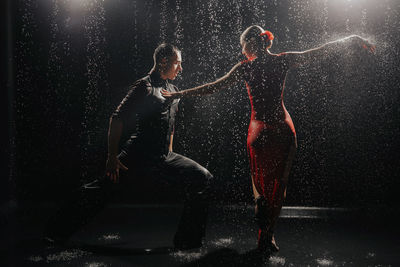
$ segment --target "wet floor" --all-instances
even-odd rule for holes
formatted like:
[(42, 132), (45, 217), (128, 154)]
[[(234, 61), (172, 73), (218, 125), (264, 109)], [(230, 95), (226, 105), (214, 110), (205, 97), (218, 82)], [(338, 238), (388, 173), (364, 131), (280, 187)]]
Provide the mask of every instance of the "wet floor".
[(49, 208), (37, 207), (25, 214), (25, 219), (13, 228), (9, 247), (3, 239), (1, 246), (2, 255), (1, 266), (87, 266), (95, 267), (106, 266), (400, 266), (400, 237), (398, 228), (386, 218), (387, 222), (366, 217), (348, 210), (287, 207), (283, 209), (276, 231), (276, 240), (281, 249), (278, 253), (267, 255), (260, 255), (255, 251), (256, 243), (256, 227), (252, 214), (252, 207), (244, 205), (228, 206), (219, 205), (211, 207), (206, 239), (202, 248), (186, 251), (175, 251), (172, 247), (172, 240), (182, 207), (178, 205), (111, 205), (86, 227), (74, 235), (67, 247), (53, 247), (44, 245), (39, 238), (41, 227)]

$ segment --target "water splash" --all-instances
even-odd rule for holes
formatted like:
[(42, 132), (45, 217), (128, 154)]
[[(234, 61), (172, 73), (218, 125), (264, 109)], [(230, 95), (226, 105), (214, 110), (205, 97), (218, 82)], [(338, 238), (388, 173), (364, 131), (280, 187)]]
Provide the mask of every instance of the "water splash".
[(376, 257), (376, 253), (372, 252), (368, 252), (366, 256), (367, 259), (371, 259)]
[(171, 256), (175, 258), (179, 261), (184, 262), (191, 262), (200, 259), (205, 254), (202, 252), (186, 252), (181, 251), (177, 252), (171, 253)]
[(212, 244), (217, 247), (226, 247), (234, 243), (234, 241), (232, 237), (228, 237), (230, 238), (222, 238), (212, 241), (211, 240), (211, 244)]
[(269, 263), (273, 265), (274, 266), (276, 266), (285, 265), (286, 261), (286, 259), (282, 257), (275, 256), (271, 256), (269, 259)]
[(52, 262), (69, 261), (80, 258), (84, 256), (91, 255), (91, 253), (77, 249), (70, 249), (72, 250), (67, 250), (52, 254), (48, 255), (46, 258), (46, 262), (48, 263)]
[(332, 260), (323, 258), (321, 259), (316, 259), (317, 264), (320, 266), (333, 266), (334, 264), (334, 262)]
[(119, 234), (120, 233), (116, 233), (114, 234), (108, 234), (104, 235), (101, 237), (99, 237), (99, 240), (103, 240), (107, 241), (114, 240), (120, 240), (121, 238)]
[(34, 262), (39, 262), (44, 260), (43, 257), (39, 256), (35, 256), (33, 255), (29, 257), (28, 260)]
[(105, 264), (107, 263), (99, 262), (86, 262), (84, 266), (87, 267), (106, 267), (110, 265)]

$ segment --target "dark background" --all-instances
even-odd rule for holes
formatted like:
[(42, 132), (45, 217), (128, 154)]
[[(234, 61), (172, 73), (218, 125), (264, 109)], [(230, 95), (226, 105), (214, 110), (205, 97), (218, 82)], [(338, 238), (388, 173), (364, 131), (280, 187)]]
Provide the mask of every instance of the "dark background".
[[(75, 187), (102, 174), (105, 166), (108, 120), (110, 115), (126, 93), (128, 84), (145, 75), (151, 67), (154, 48), (162, 41), (173, 42), (182, 49), (183, 73), (174, 83), (182, 89), (208, 82), (220, 77), (242, 58), (239, 42), (240, 33), (250, 25), (257, 24), (273, 32), (276, 36), (271, 52), (307, 49), (352, 34), (359, 34), (376, 43), (376, 56), (363, 55), (347, 49), (339, 52), (334, 58), (319, 61), (289, 72), (285, 93), (285, 104), (296, 126), (299, 147), (290, 177), (286, 205), (305, 206), (358, 207), (373, 210), (397, 210), (399, 159), (399, 18), (400, 5), (398, 1), (359, 0), (319, 1), (209, 1), (73, 0), (65, 1), (51, 0), (19, 0), (2, 3), (2, 32), (6, 38), (2, 40), (2, 112), (5, 120), (1, 146), (5, 172), (1, 179), (2, 202), (16, 200), (20, 203), (61, 200)], [(197, 161), (210, 170), (216, 178), (217, 201), (234, 202), (251, 201), (251, 188), (246, 149), (246, 138), (250, 108), (244, 83), (210, 96), (182, 100), (175, 138), (174, 150)], [(125, 201), (148, 201), (149, 191), (137, 189)], [(175, 200), (166, 194), (165, 200)]]

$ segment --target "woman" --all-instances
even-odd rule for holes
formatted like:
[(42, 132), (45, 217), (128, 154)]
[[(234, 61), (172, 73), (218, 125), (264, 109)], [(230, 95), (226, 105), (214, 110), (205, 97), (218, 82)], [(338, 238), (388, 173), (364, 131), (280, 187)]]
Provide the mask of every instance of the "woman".
[(260, 26), (254, 25), (247, 28), (242, 34), (240, 38), (243, 53), (248, 59), (235, 65), (228, 73), (218, 80), (190, 89), (173, 93), (164, 91), (162, 96), (176, 98), (184, 96), (207, 95), (228, 87), (242, 80), (245, 81), (251, 105), (251, 118), (249, 126), (247, 142), (248, 154), (250, 159), (253, 190), (255, 201), (255, 210), (257, 223), (259, 227), (258, 240), (258, 249), (266, 252), (279, 250), (274, 238), (273, 230), (280, 212), (285, 195), (289, 172), (297, 145), (295, 129), (291, 118), (284, 105), (283, 96), (286, 74), (291, 67), (307, 62), (326, 53), (329, 49), (350, 44), (357, 47), (363, 47), (373, 52), (375, 47), (360, 37), (354, 35), (332, 42), (328, 43), (316, 48), (300, 52), (286, 52), (278, 54), (271, 53), (269, 50), (272, 45), (274, 37), (272, 33), (264, 30)]

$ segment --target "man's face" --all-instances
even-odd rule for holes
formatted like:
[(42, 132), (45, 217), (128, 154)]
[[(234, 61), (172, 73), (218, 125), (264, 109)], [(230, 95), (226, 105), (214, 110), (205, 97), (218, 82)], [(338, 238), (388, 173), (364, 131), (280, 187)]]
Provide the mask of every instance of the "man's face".
[(174, 80), (177, 76), (182, 70), (182, 66), (181, 65), (182, 61), (181, 57), (181, 53), (179, 51), (177, 52), (176, 52), (174, 56), (170, 57), (168, 61), (166, 61), (165, 69), (161, 72), (161, 74), (162, 78), (167, 79)]

